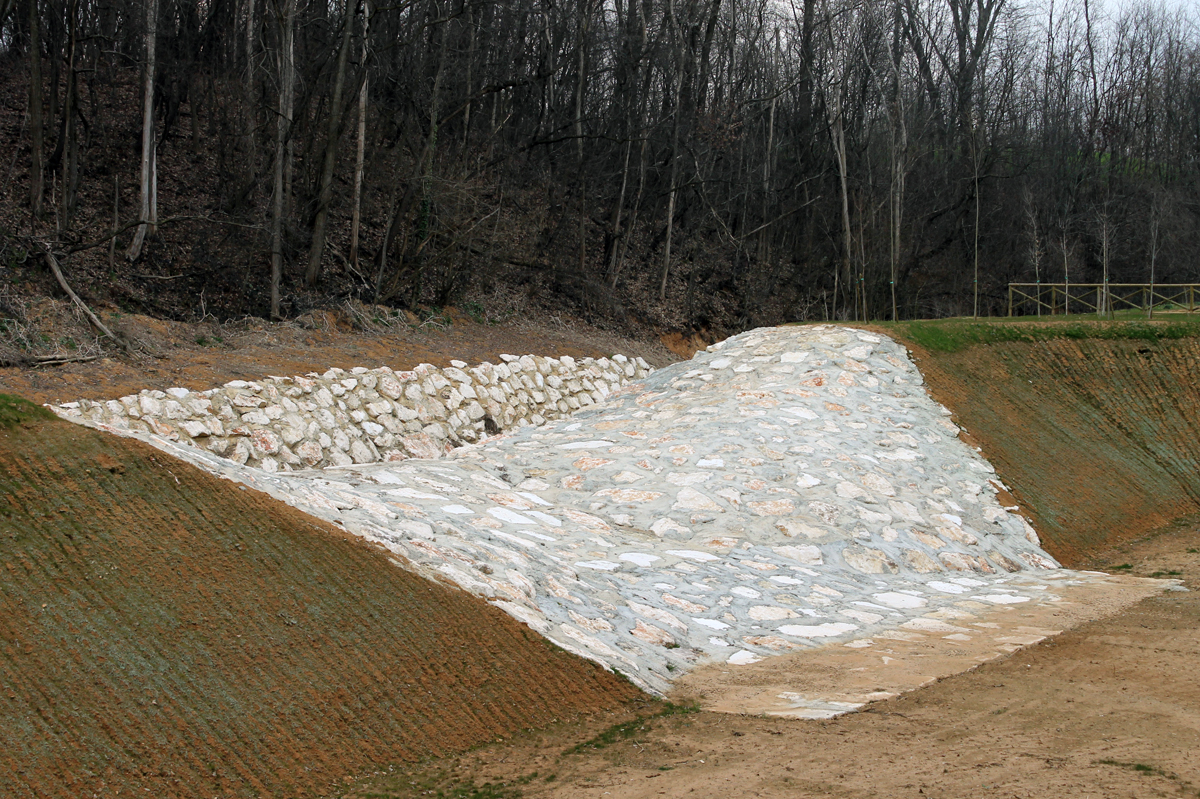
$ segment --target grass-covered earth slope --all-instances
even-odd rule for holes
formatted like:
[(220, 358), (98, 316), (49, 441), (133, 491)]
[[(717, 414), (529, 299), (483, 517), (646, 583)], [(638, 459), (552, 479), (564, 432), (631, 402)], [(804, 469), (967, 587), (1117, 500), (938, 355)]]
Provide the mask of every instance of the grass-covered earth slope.
[(347, 775), (387, 764), (456, 751), (556, 719), (619, 704), (638, 693), (626, 682), (558, 649), (484, 602), (396, 567), (385, 553), (255, 492), (209, 476), (146, 446), (45, 417), (43, 409), (4, 395), (0, 400), (0, 788), (2, 797), (104, 797), (136, 791), (158, 797), (311, 795)]
[(878, 327), (910, 345), (934, 397), (948, 406), (1026, 510), (1032, 513), (1046, 549), (1070, 566), (1086, 562), (1089, 554), (1137, 536), (1172, 520), (1200, 510), (1200, 317), (1170, 316), (1162, 320), (1095, 321), (1068, 319), (910, 322)]

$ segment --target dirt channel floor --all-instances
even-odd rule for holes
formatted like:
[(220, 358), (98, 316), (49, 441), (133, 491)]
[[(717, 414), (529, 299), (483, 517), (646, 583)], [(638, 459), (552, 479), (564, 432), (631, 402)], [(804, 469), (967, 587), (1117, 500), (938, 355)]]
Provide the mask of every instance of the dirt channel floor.
[[(334, 736), (324, 739), (329, 707), (297, 695), (287, 713), (304, 714), (283, 743), (296, 751), (265, 769), (255, 763), (262, 749), (241, 731), (222, 740), (217, 716), (179, 703), (169, 727), (153, 727), (152, 742), (130, 746), (148, 710), (125, 673), (79, 685), (62, 653), (82, 652), (78, 629), (52, 630), (35, 665), (58, 681), (11, 706), (1, 729), (45, 728), (58, 718), (92, 718), (126, 755), (126, 770), (88, 766), (83, 772), (49, 764), (62, 753), (46, 747), (8, 755), (7, 785), (101, 774), (126, 788), (165, 787), (161, 772), (189, 768), (214, 747), (241, 764), (176, 792), (189, 797), (202, 782), (215, 795), (293, 795), (275, 785), (345, 797), (625, 797), (656, 796), (923, 797), (1119, 797), (1200, 796), (1200, 535), (1197, 340), (1152, 345), (1088, 341), (978, 348), (950, 354), (915, 353), (936, 397), (948, 405), (1047, 536), (1045, 545), (1071, 565), (1104, 567), (1120, 573), (1181, 579), (1195, 591), (1166, 593), (1020, 652), (856, 713), (825, 722), (674, 711), (641, 698), (617, 707), (611, 685), (580, 694), (595, 714), (582, 720), (553, 723), (558, 688), (498, 701), (526, 705), (529, 716), (497, 733), (487, 704), (464, 715), (452, 688), (397, 723), (384, 711), (362, 728), (370, 703), (338, 708)], [(593, 355), (624, 351), (663, 365), (674, 357), (659, 344), (625, 341), (576, 324), (480, 326), (459, 316), (447, 324), (416, 323), (385, 334), (349, 332), (337, 318), (309, 327), (247, 323), (213, 331), (137, 318), (127, 321), (132, 336), (148, 343), (141, 356), (46, 369), (0, 369), (0, 389), (43, 402), (118, 396), (145, 387), (208, 387), (232, 379), (342, 367), (493, 360), (500, 352)], [(327, 684), (369, 658), (360, 647), (304, 673)], [(435, 756), (531, 725), (547, 725), (500, 744), (413, 764), (413, 758)], [(0, 649), (11, 669), (26, 647), (10, 623)], [(38, 513), (51, 520), (87, 490), (63, 492)], [(456, 668), (447, 663), (441, 677), (425, 669), (427, 688), (457, 684)], [(495, 674), (544, 680), (542, 668), (516, 665)], [(71, 544), (60, 547), (34, 570), (60, 569)], [(313, 756), (320, 759), (320, 778), (299, 774)], [(75, 758), (95, 750), (81, 739), (70, 744)], [(27, 624), (26, 606), (0, 615)], [(345, 607), (343, 625), (370, 609)], [(379, 743), (378, 729), (400, 742), (389, 749)], [(81, 791), (34, 791), (31, 795), (83, 795)], [(83, 684), (99, 711), (80, 700)], [(29, 681), (29, 659), (14, 673)], [(258, 695), (274, 682), (263, 671)], [(268, 651), (252, 662), (272, 662)]]

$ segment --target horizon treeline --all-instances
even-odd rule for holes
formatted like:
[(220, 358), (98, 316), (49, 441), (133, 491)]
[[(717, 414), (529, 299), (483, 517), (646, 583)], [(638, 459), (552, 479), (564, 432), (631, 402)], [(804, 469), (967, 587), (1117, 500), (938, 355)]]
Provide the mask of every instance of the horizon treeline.
[(508, 285), (551, 294), (600, 317), (636, 317), (672, 327), (741, 327), (800, 319), (889, 319), (1006, 312), (1008, 282), (1200, 283), (1200, 39), (1195, 12), (1137, 0), (1116, 6), (1081, 0), (323, 0), (0, 0), (0, 51), (7, 85), (24, 87), (25, 113), (9, 150), (17, 178), (5, 201), (30, 235), (95, 278), (120, 283), (168, 263), (178, 280), (160, 290), (223, 298), (218, 311), (289, 317), (329, 295), (397, 306), (452, 304)]

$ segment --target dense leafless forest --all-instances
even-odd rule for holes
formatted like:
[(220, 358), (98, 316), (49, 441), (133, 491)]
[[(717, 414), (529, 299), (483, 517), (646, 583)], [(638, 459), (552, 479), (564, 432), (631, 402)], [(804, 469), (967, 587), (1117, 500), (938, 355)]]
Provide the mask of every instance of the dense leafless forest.
[(1008, 281), (1173, 281), (1200, 281), (1200, 34), (1194, 12), (1136, 0), (1117, 7), (1090, 0), (69, 0), (0, 0), (0, 150), (3, 178), (0, 280), (12, 292), (51, 288), (51, 260), (94, 301), (183, 318), (248, 314), (286, 318), (346, 297), (393, 307), (455, 304), (478, 307), (518, 294), (618, 323), (634, 319), (661, 327), (730, 329), (796, 319), (909, 317), (1002, 312)]

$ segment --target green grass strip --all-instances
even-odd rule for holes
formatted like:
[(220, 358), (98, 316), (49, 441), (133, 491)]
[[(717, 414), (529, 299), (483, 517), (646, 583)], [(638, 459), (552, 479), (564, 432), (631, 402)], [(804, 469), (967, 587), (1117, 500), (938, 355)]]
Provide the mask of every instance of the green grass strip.
[(48, 421), (58, 419), (52, 412), (41, 406), (19, 397), (0, 393), (0, 428), (9, 429), (21, 424), (33, 421)]
[(1062, 317), (1061, 321), (1052, 317), (1023, 317), (979, 320), (957, 318), (951, 319), (877, 324), (898, 338), (909, 341), (932, 352), (957, 352), (974, 346), (1010, 342), (1033, 342), (1068, 339), (1083, 340), (1138, 340), (1151, 342), (1200, 337), (1200, 317), (1156, 321), (1128, 319), (1112, 321)]

